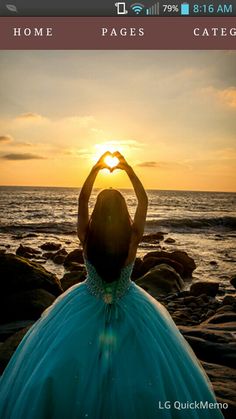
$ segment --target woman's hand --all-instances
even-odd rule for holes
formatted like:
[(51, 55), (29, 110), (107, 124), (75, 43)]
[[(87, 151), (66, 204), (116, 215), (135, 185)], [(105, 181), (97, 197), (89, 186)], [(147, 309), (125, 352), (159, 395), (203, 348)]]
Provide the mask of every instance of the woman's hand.
[(101, 170), (105, 168), (108, 168), (109, 169), (108, 165), (106, 164), (105, 159), (107, 156), (112, 156), (112, 153), (110, 151), (106, 151), (99, 159), (95, 165), (94, 164), (93, 169), (97, 170), (97, 171)]
[(130, 167), (122, 154), (118, 151), (117, 151), (113, 153), (113, 157), (114, 155), (119, 161), (119, 163), (113, 168), (115, 169), (119, 169), (127, 171)]

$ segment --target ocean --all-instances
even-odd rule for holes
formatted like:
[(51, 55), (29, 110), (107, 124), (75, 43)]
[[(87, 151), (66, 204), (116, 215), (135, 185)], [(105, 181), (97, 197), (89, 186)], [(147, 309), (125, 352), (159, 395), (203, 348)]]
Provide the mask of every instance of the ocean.
[[(145, 229), (145, 233), (166, 232), (165, 238), (170, 237), (176, 241), (171, 243), (160, 242), (161, 248), (170, 251), (178, 249), (185, 251), (195, 260), (197, 267), (193, 274), (193, 280), (218, 280), (229, 289), (229, 280), (236, 272), (236, 248), (235, 244), (236, 234), (236, 193), (206, 192), (178, 191), (148, 190), (149, 205)], [(13, 187), (1, 186), (0, 191), (0, 249), (5, 249), (9, 252), (15, 252), (20, 243), (33, 247), (37, 247), (47, 241), (58, 241), (69, 251), (79, 246), (79, 241), (76, 235), (77, 208), (79, 188), (45, 187)], [(137, 202), (133, 190), (121, 190), (125, 197), (131, 216), (133, 216)], [(48, 261), (44, 266), (55, 273), (60, 277), (65, 272), (63, 267)], [(140, 256), (157, 247), (154, 243), (141, 243), (138, 252)], [(90, 206), (91, 212), (99, 189), (95, 189), (91, 197)]]

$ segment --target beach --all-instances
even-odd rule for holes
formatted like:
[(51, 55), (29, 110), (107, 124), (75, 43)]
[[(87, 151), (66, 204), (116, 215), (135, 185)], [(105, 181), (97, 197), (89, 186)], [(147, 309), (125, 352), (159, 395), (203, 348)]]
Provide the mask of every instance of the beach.
[[(145, 234), (160, 232), (165, 233), (165, 238), (172, 239), (162, 244), (162, 249), (173, 250), (177, 247), (181, 250), (188, 252), (196, 262), (197, 267), (193, 274), (193, 280), (220, 280), (223, 287), (235, 272), (236, 250), (235, 242), (236, 236), (236, 193), (170, 191), (148, 190), (149, 206), (145, 230)], [(0, 249), (15, 252), (20, 243), (27, 246), (38, 247), (46, 241), (56, 241), (70, 251), (78, 247), (79, 243), (76, 232), (77, 212), (77, 207), (79, 188), (27, 187), (0, 187), (1, 200), (0, 205), (1, 220), (0, 225)], [(125, 189), (121, 191), (125, 196), (131, 216), (135, 215), (136, 199), (132, 190)], [(139, 245), (138, 255), (143, 255), (158, 244), (154, 242), (143, 243)], [(46, 267), (61, 277), (64, 272), (60, 267), (47, 262)], [(98, 190), (94, 190), (90, 202), (90, 210), (92, 210)]]
[[(132, 275), (132, 280), (165, 306), (202, 364), (213, 385), (219, 403), (227, 403), (229, 407), (223, 413), (227, 419), (234, 416), (236, 409), (235, 364), (236, 350), (235, 335), (236, 325), (235, 226), (235, 193), (163, 191), (147, 191), (149, 199), (149, 207), (144, 236), (140, 244)], [(30, 327), (53, 302), (70, 287), (84, 281), (86, 277), (83, 254), (76, 232), (78, 188), (1, 187), (0, 262), (2, 289), (0, 309), (1, 313), (0, 336), (0, 367), (2, 372), (21, 339)], [(131, 215), (134, 215), (136, 201), (132, 191), (123, 190)], [(91, 211), (98, 191), (94, 190), (90, 205)]]

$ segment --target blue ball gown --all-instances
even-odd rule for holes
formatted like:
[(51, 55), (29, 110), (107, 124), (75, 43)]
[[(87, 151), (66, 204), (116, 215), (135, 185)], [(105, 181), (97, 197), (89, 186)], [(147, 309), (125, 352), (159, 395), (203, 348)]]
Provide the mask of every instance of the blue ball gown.
[(46, 309), (24, 337), (11, 359), (0, 380), (0, 419), (111, 419), (202, 418), (224, 418), (217, 405), (211, 385), (199, 362), (188, 344), (178, 330), (170, 315), (164, 307), (130, 279), (133, 264), (123, 268), (118, 281), (107, 284), (101, 279), (92, 265), (85, 260), (88, 274), (85, 281), (70, 288), (55, 300), (51, 307)]

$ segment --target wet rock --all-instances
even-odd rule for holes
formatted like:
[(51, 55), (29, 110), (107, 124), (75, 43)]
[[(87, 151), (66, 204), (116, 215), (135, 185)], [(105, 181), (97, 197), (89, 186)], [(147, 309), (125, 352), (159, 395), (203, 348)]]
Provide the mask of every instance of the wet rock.
[(196, 297), (192, 296), (193, 295), (189, 295), (184, 298), (184, 303), (186, 304), (195, 303), (196, 301)]
[(140, 257), (136, 257), (132, 272), (131, 277), (134, 280), (141, 276), (140, 273), (140, 269), (143, 263), (142, 259)]
[(85, 280), (86, 276), (86, 273), (82, 271), (76, 271), (74, 272), (69, 272), (65, 273), (61, 280), (61, 284), (64, 291), (71, 287), (72, 286), (81, 282)]
[(71, 262), (71, 263), (67, 268), (67, 270), (71, 271), (69, 272), (82, 271), (86, 273), (86, 270), (84, 264), (82, 264), (75, 262)]
[(209, 265), (216, 266), (218, 263), (216, 261), (213, 260), (209, 262), (211, 264)]
[(81, 249), (75, 249), (68, 254), (65, 259), (64, 264), (65, 267), (69, 266), (71, 262), (75, 262), (83, 264), (84, 262), (83, 254), (83, 250)]
[(56, 251), (60, 249), (61, 245), (60, 243), (48, 242), (40, 246), (41, 249), (47, 251)]
[(222, 410), (224, 415), (225, 419), (230, 419), (235, 417), (236, 409), (236, 369), (216, 364), (208, 362), (200, 361), (209, 378), (213, 386), (214, 391), (218, 402), (221, 403), (228, 403), (228, 408)]
[(234, 312), (228, 312), (220, 314), (217, 313), (215, 314), (211, 317), (206, 320), (203, 324), (216, 323), (220, 324), (218, 323), (232, 322), (236, 322), (236, 313)]
[(155, 267), (150, 270), (143, 276), (136, 281), (137, 284), (143, 288), (153, 296), (157, 296), (160, 294), (167, 294), (167, 293), (180, 291), (184, 287), (184, 283), (182, 279), (178, 273), (171, 267), (165, 264), (162, 264)]
[(162, 257), (163, 258), (151, 257), (147, 257), (149, 258), (145, 258), (141, 264), (137, 273), (137, 277), (140, 277), (146, 274), (152, 268), (161, 264), (166, 264), (172, 267), (181, 277), (184, 271), (184, 270), (183, 266), (179, 263), (171, 259)]
[(190, 294), (197, 296), (201, 295), (203, 293), (213, 297), (216, 296), (217, 293), (219, 288), (219, 284), (220, 283), (211, 281), (211, 282), (202, 281), (198, 281), (198, 282), (192, 284), (190, 288)]
[(222, 301), (223, 306), (224, 305), (228, 305), (229, 304), (233, 306), (236, 305), (236, 296), (228, 295), (226, 295)]
[(39, 236), (35, 233), (29, 233), (25, 235), (24, 238), (34, 238)]
[(23, 234), (15, 234), (17, 235), (13, 235), (10, 237), (14, 240), (22, 240), (24, 238)]
[(175, 239), (168, 237), (170, 238), (166, 238), (164, 241), (164, 243), (171, 244), (175, 243)]
[(235, 286), (233, 287), (236, 288), (236, 275), (234, 275), (230, 280), (231, 285)]
[(42, 256), (47, 259), (51, 259), (52, 260), (54, 256), (55, 253), (53, 252), (44, 252)]
[(227, 312), (233, 312), (233, 306), (231, 305), (224, 305), (220, 307), (216, 310), (216, 312), (217, 314)]
[(10, 321), (27, 319), (36, 320), (40, 317), (41, 313), (54, 302), (55, 296), (43, 289), (32, 289), (16, 293), (7, 296), (1, 301), (0, 310), (0, 314), (1, 322), (5, 323)]
[(2, 324), (0, 326), (0, 342), (2, 342), (6, 340), (9, 337), (20, 330), (26, 327), (30, 326), (35, 322), (32, 320), (16, 320), (18, 321)]
[(63, 264), (65, 260), (65, 256), (61, 255), (55, 255), (57, 256), (53, 257), (53, 262), (56, 264), (61, 265)]
[(16, 255), (31, 258), (29, 257), (34, 257), (34, 255), (37, 255), (42, 253), (38, 250), (28, 246), (23, 246), (21, 243), (20, 245), (16, 251)]
[(68, 252), (64, 248), (59, 250), (53, 255), (52, 259), (55, 264), (63, 264), (67, 255), (68, 255)]
[(158, 232), (149, 234), (143, 236), (142, 241), (144, 243), (156, 243), (160, 241), (164, 240), (164, 233), (160, 232)]
[(198, 358), (203, 361), (210, 362), (223, 365), (234, 368), (236, 364), (236, 343), (233, 341), (231, 332), (226, 330), (222, 324), (216, 329), (210, 328), (210, 325), (204, 324), (202, 323), (201, 325), (188, 327), (189, 326), (178, 326), (181, 332), (192, 348)]
[(26, 290), (39, 288), (44, 289), (54, 295), (57, 296), (61, 294), (62, 290), (60, 283), (55, 274), (47, 271), (44, 267), (37, 263), (28, 260), (22, 257), (16, 256), (12, 254), (6, 254), (4, 255), (0, 255), (0, 262), (1, 280), (0, 284), (1, 290), (1, 294), (0, 301), (5, 298), (6, 295), (11, 295), (13, 291), (14, 293), (21, 292)]
[(28, 326), (15, 333), (6, 340), (0, 347), (0, 374), (2, 374), (10, 359), (14, 352), (26, 333), (27, 333), (31, 326), (31, 325)]
[(182, 278), (188, 278), (192, 276), (192, 273), (195, 268), (196, 270), (196, 265), (194, 261), (191, 257), (188, 256), (186, 252), (182, 251), (167, 252), (162, 250), (163, 251), (155, 251), (149, 252), (144, 256), (144, 260), (148, 258), (148, 257), (167, 258), (177, 262), (184, 267), (183, 268)]

